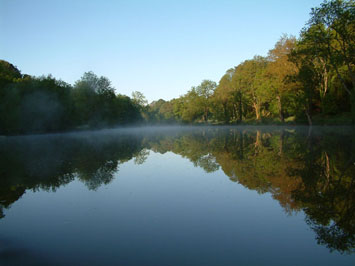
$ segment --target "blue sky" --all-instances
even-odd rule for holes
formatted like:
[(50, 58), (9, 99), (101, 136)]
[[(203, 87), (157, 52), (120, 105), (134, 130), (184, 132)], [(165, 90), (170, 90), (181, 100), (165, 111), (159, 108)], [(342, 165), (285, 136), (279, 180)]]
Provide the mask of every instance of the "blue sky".
[(266, 55), (283, 33), (298, 35), (308, 19), (311, 7), (319, 6), (322, 0), (255, 0), (235, 1), (219, 0), (213, 1), (203, 0), (148, 1), (129, 0), (125, 1), (93, 0), (0, 0), (0, 58), (13, 63), (24, 73), (35, 75), (50, 74), (72, 84), (81, 77), (84, 72), (91, 71), (109, 78), (118, 93), (129, 95), (136, 90), (141, 91), (150, 101), (162, 98), (167, 100), (182, 95), (193, 86), (197, 85), (204, 79), (210, 79), (218, 82), (226, 70), (255, 55)]

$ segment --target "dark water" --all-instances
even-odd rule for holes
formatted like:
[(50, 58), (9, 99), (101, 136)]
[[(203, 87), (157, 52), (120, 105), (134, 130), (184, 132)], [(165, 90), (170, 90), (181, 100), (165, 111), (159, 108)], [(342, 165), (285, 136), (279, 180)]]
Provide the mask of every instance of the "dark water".
[(0, 265), (355, 265), (355, 210), (354, 206), (355, 186), (355, 133), (351, 128), (288, 128), (251, 127), (247, 128), (217, 127), (173, 128), (147, 128), (112, 130), (74, 134), (1, 138), (0, 146)]

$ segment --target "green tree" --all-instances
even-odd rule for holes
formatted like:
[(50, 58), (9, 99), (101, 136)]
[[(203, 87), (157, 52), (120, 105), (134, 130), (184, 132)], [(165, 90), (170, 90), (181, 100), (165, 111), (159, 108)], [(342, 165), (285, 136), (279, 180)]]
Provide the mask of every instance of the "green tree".
[(268, 59), (270, 61), (267, 67), (266, 74), (268, 77), (271, 89), (273, 94), (275, 94), (271, 97), (276, 99), (279, 116), (281, 122), (284, 122), (285, 116), (285, 103), (289, 94), (293, 93), (294, 88), (295, 84), (290, 77), (297, 75), (297, 66), (293, 62), (289, 60), (289, 56), (294, 48), (296, 44), (296, 38), (292, 36), (283, 35), (275, 45), (275, 47), (269, 51)]
[(133, 93), (132, 91), (132, 98), (133, 102), (142, 108), (142, 109), (145, 108), (148, 103), (148, 102), (143, 94), (144, 93), (142, 93), (138, 91), (134, 91)]
[(133, 102), (141, 112), (141, 116), (147, 121), (149, 119), (148, 110), (148, 105), (147, 107), (148, 102), (143, 94), (144, 93), (142, 93), (138, 91), (134, 91), (133, 93), (132, 91), (132, 100)]
[(208, 123), (209, 114), (210, 112), (211, 98), (217, 86), (215, 82), (210, 80), (203, 80), (200, 85), (194, 88), (196, 92), (197, 95), (196, 104), (202, 109), (203, 117), (204, 122)]
[(75, 84), (72, 91), (72, 96), (74, 104), (76, 118), (76, 122), (80, 125), (102, 126), (107, 125), (112, 125), (117, 122), (117, 118), (113, 115), (115, 112), (115, 103), (116, 97), (114, 89), (111, 85), (111, 83), (109, 79), (103, 76), (99, 77), (92, 72), (86, 72)]
[(198, 104), (200, 100), (200, 97), (197, 92), (195, 87), (191, 87), (193, 88), (187, 92), (182, 98), (181, 96), (181, 105), (178, 107), (182, 108), (178, 111), (180, 112), (182, 121), (189, 122), (193, 122), (197, 119), (201, 117), (203, 115), (203, 111)]
[(256, 120), (261, 120), (261, 109), (267, 98), (270, 94), (268, 91), (268, 87), (265, 87), (265, 71), (268, 61), (263, 57), (259, 56), (255, 56), (252, 60), (247, 60), (240, 64), (237, 68), (233, 78), (234, 84), (236, 90), (244, 93), (247, 101), (251, 105), (254, 110)]
[[(353, 123), (355, 123), (355, 55), (355, 5), (353, 0), (346, 1), (340, 0), (332, 0), (330, 1), (325, 1), (318, 7), (312, 9), (311, 17), (302, 33), (302, 40), (307, 43), (313, 53), (333, 68), (344, 89), (350, 97)], [(343, 65), (347, 71), (342, 71)]]
[[(214, 101), (215, 117), (218, 119), (223, 121), (228, 124), (231, 118), (231, 113), (236, 118), (236, 111), (234, 99), (236, 95), (233, 89), (233, 84), (232, 80), (234, 73), (235, 69), (231, 68), (222, 77), (219, 82), (214, 94)], [(239, 113), (240, 115), (240, 121), (241, 119), (241, 109)]]

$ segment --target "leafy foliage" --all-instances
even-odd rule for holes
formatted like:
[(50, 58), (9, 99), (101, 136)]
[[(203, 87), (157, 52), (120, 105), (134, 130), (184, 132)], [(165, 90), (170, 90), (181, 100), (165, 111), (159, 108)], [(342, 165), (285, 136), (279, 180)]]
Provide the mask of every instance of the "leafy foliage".
[[(176, 122), (184, 122), (188, 123), (199, 122), (224, 123), (240, 123), (245, 120), (254, 120), (263, 122), (269, 119), (276, 122), (284, 122), (291, 119), (301, 123), (307, 121), (311, 125), (315, 115), (334, 116), (344, 113), (352, 113), (353, 122), (355, 122), (355, 71), (354, 67), (355, 49), (355, 5), (353, 0), (333, 0), (325, 1), (318, 7), (312, 9), (311, 17), (298, 40), (293, 36), (282, 35), (275, 45), (269, 52), (267, 57), (256, 56), (252, 59), (244, 61), (237, 66), (227, 70), (218, 83), (206, 96), (204, 89), (207, 83), (203, 81), (199, 86), (193, 87), (184, 95), (168, 102), (174, 106), (174, 118)], [(170, 123), (173, 116), (169, 116)], [(160, 119), (160, 123), (164, 122)]]
[(355, 124), (355, 0), (330, 0), (324, 2), (318, 7), (312, 9), (310, 18), (297, 40), (294, 36), (283, 35), (269, 52), (267, 57), (255, 56), (226, 71), (217, 84), (210, 80), (203, 80), (198, 86), (194, 86), (185, 94), (176, 99), (168, 101), (160, 99), (149, 104), (143, 94), (137, 91), (132, 93), (132, 98), (116, 94), (107, 77), (99, 77), (89, 71), (72, 86), (50, 76), (44, 77), (34, 77), (23, 75), (14, 65), (0, 59), (0, 134), (21, 134), (39, 132), (51, 132), (79, 128), (108, 127), (140, 122), (146, 122), (154, 124), (173, 123), (238, 123), (255, 121), (261, 123), (269, 121), (283, 123), (289, 121), (312, 124), (315, 116), (332, 117), (349, 114)]
[(27, 75), (23, 75), (14, 66), (4, 61), (0, 61), (0, 133), (5, 135), (35, 133), (54, 132), (61, 131), (83, 127), (84, 128), (115, 126), (141, 121), (140, 109), (128, 96), (116, 95), (110, 81), (105, 77), (98, 77), (92, 72), (84, 73), (83, 77), (72, 86), (51, 76), (35, 77)]

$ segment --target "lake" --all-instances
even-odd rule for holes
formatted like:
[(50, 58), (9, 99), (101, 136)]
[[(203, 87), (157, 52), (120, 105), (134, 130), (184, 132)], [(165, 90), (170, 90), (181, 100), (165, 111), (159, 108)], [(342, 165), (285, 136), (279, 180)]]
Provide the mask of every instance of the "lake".
[(355, 265), (354, 249), (355, 245), (355, 130), (344, 127), (249, 127), (148, 127), (104, 130), (62, 134), (8, 137), (0, 137), (0, 265), (230, 265)]

